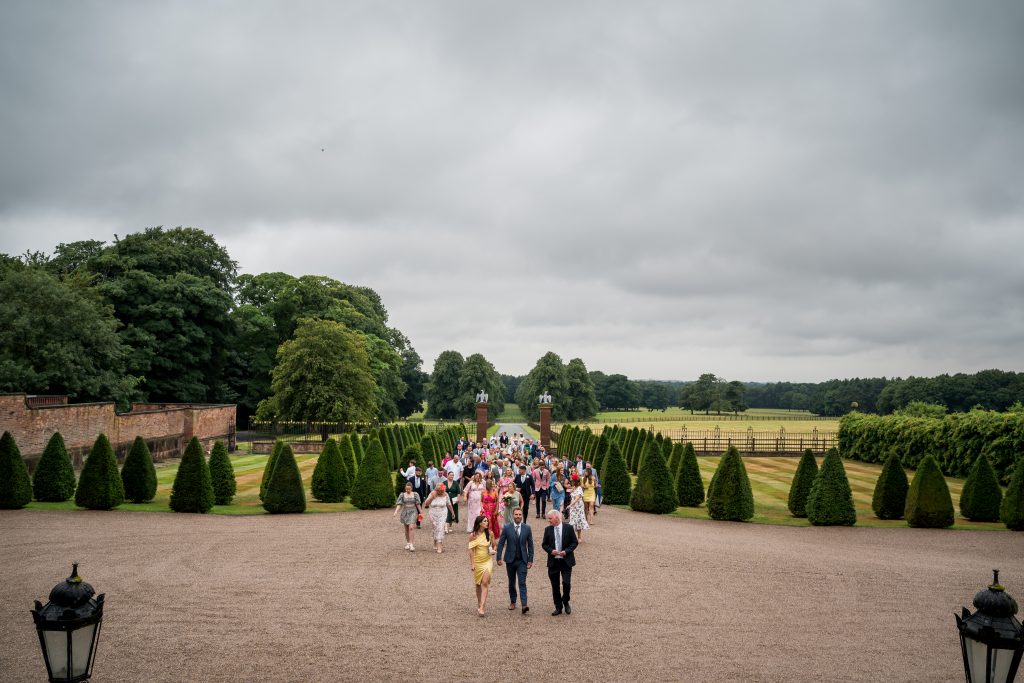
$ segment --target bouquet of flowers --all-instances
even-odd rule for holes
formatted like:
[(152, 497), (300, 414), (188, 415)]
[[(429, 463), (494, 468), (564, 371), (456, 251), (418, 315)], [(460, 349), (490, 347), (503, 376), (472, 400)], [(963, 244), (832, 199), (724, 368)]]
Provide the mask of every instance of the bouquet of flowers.
[(502, 497), (502, 501), (506, 507), (511, 504), (512, 500), (513, 500), (514, 494), (510, 492), (506, 492)]

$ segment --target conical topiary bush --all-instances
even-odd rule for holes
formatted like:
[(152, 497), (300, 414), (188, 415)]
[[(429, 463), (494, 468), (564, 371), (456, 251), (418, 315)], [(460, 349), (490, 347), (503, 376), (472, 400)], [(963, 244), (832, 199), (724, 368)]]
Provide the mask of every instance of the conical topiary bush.
[(350, 500), (355, 507), (362, 509), (374, 509), (391, 507), (394, 503), (395, 498), (390, 469), (381, 445), (376, 439), (369, 443), (368, 449), (358, 473), (350, 495)]
[(843, 464), (837, 449), (831, 447), (826, 454), (819, 472), (815, 478), (806, 502), (807, 519), (813, 525), (825, 526), (830, 525), (853, 526), (856, 522), (856, 512), (853, 501), (852, 492)]
[(1000, 508), (1000, 519), (1008, 529), (1019, 531), (1024, 530), (1024, 456), (1018, 456), (1015, 461), (1012, 474)]
[(237, 490), (237, 485), (232, 464), (226, 446), (222, 441), (217, 440), (212, 447), (208, 465), (210, 473), (211, 483), (214, 493), (214, 505), (230, 505)]
[[(596, 473), (600, 473), (609, 447), (609, 438), (603, 431), (598, 440), (594, 457), (593, 456), (592, 465)], [(603, 485), (603, 478), (602, 481), (602, 487)]]
[(814, 481), (818, 473), (818, 465), (812, 450), (808, 448), (804, 452), (800, 460), (792, 481), (788, 498), (788, 509), (793, 516), (799, 518), (807, 518), (806, 503)]
[(926, 528), (947, 528), (954, 523), (954, 510), (948, 486), (937, 463), (932, 455), (927, 455), (919, 464), (908, 492), (904, 515), (907, 522), (911, 527)]
[(666, 463), (668, 470), (673, 477), (677, 476), (679, 469), (679, 465), (683, 455), (684, 449), (684, 445), (681, 443), (674, 443), (671, 447), (669, 454), (666, 458)]
[(311, 493), (316, 500), (326, 503), (335, 503), (342, 502), (346, 493), (346, 475), (345, 466), (337, 442), (332, 438), (327, 441), (317, 461), (311, 480)]
[(678, 461), (676, 475), (676, 486), (679, 505), (686, 507), (698, 507), (705, 501), (705, 491), (694, 447), (691, 442), (686, 442)]
[(49, 440), (41, 458), (33, 474), (32, 482), (34, 496), (37, 501), (50, 502), (63, 502), (69, 500), (74, 494), (76, 487), (76, 478), (71, 460), (67, 452), (64, 440), (59, 432), (55, 432)]
[(662, 444), (653, 439), (648, 442), (634, 489), (630, 498), (630, 507), (636, 511), (663, 514), (675, 511), (678, 506), (678, 502), (673, 479), (669, 474), (663, 455)]
[(125, 499), (123, 484), (112, 447), (106, 436), (101, 433), (97, 438), (85, 461), (80, 477), (75, 497), (75, 502), (77, 506), (95, 510), (107, 510), (112, 509), (123, 503)]
[(266, 463), (262, 475), (259, 495), (260, 501), (264, 500), (267, 485), (275, 462), (284, 447), (284, 441), (279, 439), (275, 443), (271, 453)]
[(632, 482), (618, 443), (611, 440), (608, 445), (608, 450), (604, 463), (604, 468), (601, 476), (602, 488), (602, 503), (617, 505), (627, 505), (630, 501)]
[(9, 431), (5, 431), (0, 439), (0, 509), (19, 509), (31, 502), (33, 493), (32, 486), (26, 465), (13, 436)]
[(721, 458), (708, 490), (707, 505), (709, 516), (715, 520), (738, 521), (747, 521), (754, 516), (754, 501), (748, 476), (741, 457), (735, 446), (730, 446)]
[(876, 483), (872, 501), (872, 508), (877, 518), (889, 520), (902, 519), (905, 511), (907, 494), (909, 489), (909, 483), (901, 461), (897, 453), (892, 452), (887, 459)]
[(205, 458), (202, 446), (197, 437), (193, 437), (187, 445), (175, 476), (170, 497), (170, 509), (176, 512), (207, 513), (214, 505), (214, 495), (209, 468)]
[(142, 503), (152, 500), (156, 493), (157, 485), (157, 477), (151, 454), (147, 444), (141, 436), (137, 436), (122, 466), (121, 475), (126, 500), (135, 503)]
[(306, 499), (300, 472), (291, 447), (286, 444), (281, 450), (269, 478), (266, 492), (263, 502), (263, 509), (272, 514), (295, 513), (305, 512), (306, 507)]
[(349, 480), (350, 487), (357, 473), (357, 460), (351, 437), (347, 435), (342, 435), (339, 440), (339, 447), (350, 481)]
[(976, 458), (969, 475), (962, 489), (959, 503), (962, 516), (973, 521), (982, 521), (989, 522), (998, 520), (1003, 496), (1001, 487), (991, 463), (986, 455), (982, 454)]

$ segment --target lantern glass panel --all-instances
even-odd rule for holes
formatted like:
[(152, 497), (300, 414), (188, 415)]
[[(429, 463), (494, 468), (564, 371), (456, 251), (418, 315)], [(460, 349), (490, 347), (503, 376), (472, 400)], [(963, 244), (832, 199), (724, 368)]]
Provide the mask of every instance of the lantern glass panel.
[(56, 679), (65, 679), (69, 678), (68, 673), (67, 658), (68, 636), (67, 632), (63, 631), (43, 631), (43, 635), (46, 648), (46, 652), (51, 671), (51, 676)]
[(72, 645), (72, 677), (77, 677), (85, 674), (88, 670), (91, 651), (93, 646), (93, 638), (98, 624), (94, 623), (83, 627), (71, 633)]
[(1008, 679), (1010, 668), (1013, 658), (1014, 653), (1012, 650), (991, 648), (992, 666), (992, 681), (1000, 683), (1005, 683)]
[[(994, 683), (1006, 683), (1014, 654), (1013, 650), (998, 649), (967, 637), (966, 640), (971, 672), (971, 679), (973, 683), (986, 683), (990, 681)], [(986, 664), (989, 657), (991, 658), (991, 678), (986, 680)]]

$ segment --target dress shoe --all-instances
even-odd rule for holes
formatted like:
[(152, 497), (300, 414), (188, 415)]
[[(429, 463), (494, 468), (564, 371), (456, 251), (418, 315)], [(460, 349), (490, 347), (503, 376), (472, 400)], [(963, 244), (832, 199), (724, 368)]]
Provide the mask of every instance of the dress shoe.
[(529, 607), (524, 605), (522, 608), (522, 614), (527, 614), (530, 610), (530, 608)]
[(511, 603), (508, 607), (509, 610), (512, 611), (515, 609), (515, 604), (513, 603)]
[(570, 615), (572, 612), (572, 608), (567, 602), (564, 606), (564, 610), (567, 615)]
[(558, 616), (562, 614), (562, 610), (560, 609), (555, 609), (551, 614), (551, 616)]

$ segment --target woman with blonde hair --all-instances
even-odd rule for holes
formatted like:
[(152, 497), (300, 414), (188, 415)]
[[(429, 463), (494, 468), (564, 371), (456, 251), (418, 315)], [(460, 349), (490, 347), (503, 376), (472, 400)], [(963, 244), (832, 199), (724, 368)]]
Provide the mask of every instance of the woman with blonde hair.
[(580, 484), (582, 488), (582, 497), (587, 524), (592, 524), (595, 503), (597, 498), (596, 493), (596, 480), (593, 474), (592, 468), (586, 468)]
[(443, 543), (446, 532), (446, 525), (449, 513), (454, 514), (454, 510), (447, 492), (445, 483), (439, 483), (433, 491), (428, 495), (424, 505), (427, 509), (432, 527), (433, 542), (435, 551), (439, 554), (443, 553)]
[(467, 532), (472, 532), (475, 518), (481, 514), (482, 506), (482, 495), (485, 489), (482, 472), (477, 471), (464, 489), (464, 498), (467, 503)]
[(491, 533), (496, 537), (500, 536), (500, 527), (497, 520), (498, 514), (498, 492), (492, 480), (487, 480), (485, 484), (485, 489), (481, 498), (482, 505), (481, 509), (481, 513), (489, 519)]
[(495, 551), (495, 538), (490, 532), (490, 520), (484, 515), (478, 515), (474, 520), (468, 546), (470, 565), (473, 574), (478, 605), (477, 611), (479, 616), (484, 617), (493, 566), (492, 556)]

